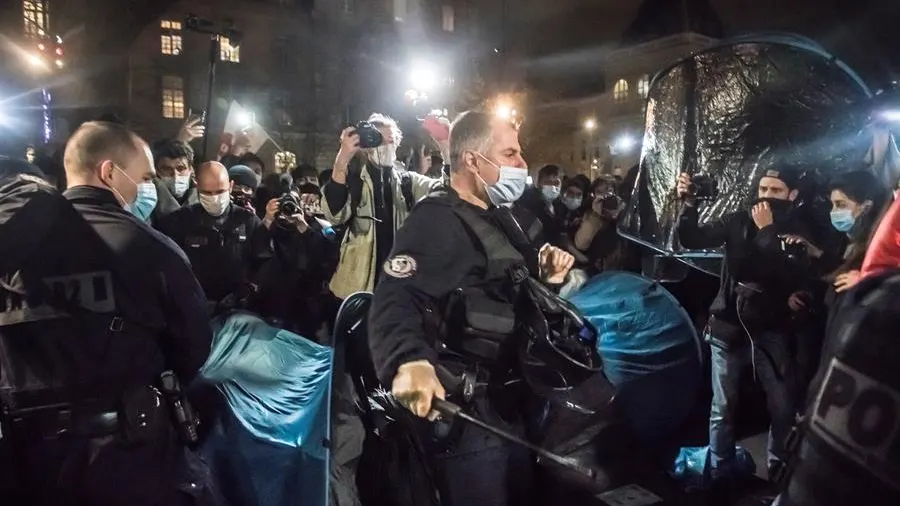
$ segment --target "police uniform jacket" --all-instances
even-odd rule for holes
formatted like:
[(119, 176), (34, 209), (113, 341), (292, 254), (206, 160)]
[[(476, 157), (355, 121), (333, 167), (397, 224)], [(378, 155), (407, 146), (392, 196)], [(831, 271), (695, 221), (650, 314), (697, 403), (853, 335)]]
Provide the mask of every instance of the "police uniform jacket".
[(270, 257), (271, 236), (258, 217), (246, 209), (231, 204), (223, 217), (211, 217), (199, 203), (181, 209), (167, 216), (160, 221), (158, 228), (178, 244), (188, 256), (195, 274), (209, 300), (219, 301), (229, 294), (242, 291), (263, 259)]
[[(494, 208), (486, 210), (464, 201), (451, 189), (446, 194), (428, 197), (417, 204), (396, 236), (393, 251), (382, 267), (382, 277), (375, 291), (369, 321), (369, 339), (373, 362), (381, 382), (388, 386), (402, 363), (425, 359), (436, 365), (439, 361), (434, 321), (468, 319), (465, 326), (478, 328), (496, 336), (513, 333), (515, 328), (514, 301), (517, 283), (504, 272), (495, 272), (484, 247), (468, 222), (461, 219), (460, 210), (487, 228), (497, 226), (497, 213), (509, 213), (508, 209)], [(461, 295), (465, 306), (472, 310), (453, 318), (446, 318), (447, 302), (457, 295)], [(505, 248), (512, 248), (504, 236)]]
[(211, 335), (203, 292), (192, 274), (186, 257), (173, 242), (124, 210), (111, 191), (86, 185), (68, 189), (56, 215), (42, 216), (53, 223), (46, 237), (14, 271), (4, 272), (0, 292), (0, 397), (8, 409), (55, 401), (68, 402), (81, 397), (92, 398), (117, 395), (131, 387), (154, 384), (163, 370), (173, 369), (185, 385), (191, 381), (209, 354)]

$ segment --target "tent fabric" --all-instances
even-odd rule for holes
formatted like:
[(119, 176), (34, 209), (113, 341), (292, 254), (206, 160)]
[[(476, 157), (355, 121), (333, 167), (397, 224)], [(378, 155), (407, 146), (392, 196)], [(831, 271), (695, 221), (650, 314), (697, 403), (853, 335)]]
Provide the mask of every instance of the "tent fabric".
[(229, 501), (235, 504), (263, 506), (299, 505), (322, 506), (329, 503), (329, 476), (330, 400), (333, 355), (332, 348), (320, 345), (298, 335), (269, 325), (259, 317), (247, 312), (236, 312), (213, 319), (214, 338), (211, 353), (200, 372), (203, 380), (217, 385), (229, 408), (205, 442), (203, 452), (225, 487)]
[(659, 252), (694, 257), (700, 252), (685, 251), (679, 244), (676, 227), (681, 206), (674, 191), (679, 173), (704, 174), (718, 181), (718, 198), (700, 206), (700, 224), (705, 224), (742, 209), (755, 197), (757, 180), (766, 170), (791, 168), (808, 175), (803, 184), (814, 186), (837, 172), (860, 169), (873, 139), (868, 134), (870, 91), (850, 69), (809, 40), (786, 34), (743, 37), (712, 46), (677, 62), (656, 75), (649, 90), (640, 165), (629, 203), (619, 222), (620, 233)]
[(689, 317), (672, 295), (656, 282), (633, 273), (612, 271), (603, 273), (590, 280), (569, 299), (598, 330), (597, 349), (603, 360), (604, 373), (616, 389), (616, 401), (639, 440), (649, 447), (671, 439), (685, 422), (702, 388), (702, 354), (699, 337)]

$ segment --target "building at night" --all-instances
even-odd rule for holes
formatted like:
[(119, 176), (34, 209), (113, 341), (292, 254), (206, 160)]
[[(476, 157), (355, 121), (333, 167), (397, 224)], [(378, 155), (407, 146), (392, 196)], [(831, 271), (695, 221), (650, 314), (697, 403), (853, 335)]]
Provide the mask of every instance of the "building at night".
[[(406, 92), (421, 87), (436, 108), (453, 108), (476, 73), (477, 57), (475, 24), (467, 21), (476, 14), (469, 0), (188, 0), (156, 2), (155, 11), (145, 10), (146, 19), (130, 19), (124, 11), (120, 16), (139, 28), (128, 37), (125, 48), (90, 40), (90, 24), (110, 17), (110, 2), (36, 0), (17, 2), (4, 23), (5, 32), (21, 34), (20, 45), (33, 53), (39, 38), (38, 30), (65, 37), (66, 68), (54, 68), (55, 76), (41, 75), (42, 83), (58, 88), (53, 104), (61, 124), (55, 135), (63, 140), (71, 129), (67, 126), (112, 111), (148, 140), (174, 134), (188, 115), (208, 112), (212, 131), (221, 132), (232, 99), (253, 112), (255, 119), (283, 149), (295, 152), (299, 162), (314, 163), (320, 170), (331, 166), (340, 129), (379, 110), (403, 120), (417, 116)], [(185, 21), (190, 14), (209, 21), (217, 29), (232, 28), (235, 40), (222, 36), (212, 49), (210, 36), (193, 30)], [(215, 90), (207, 112), (210, 54), (215, 62)]]
[(570, 174), (582, 173), (593, 179), (603, 173), (624, 172), (638, 161), (643, 130), (645, 103), (653, 75), (675, 61), (709, 45), (722, 36), (722, 26), (716, 13), (705, 0), (684, 0), (677, 2), (662, 0), (644, 0), (621, 38), (618, 46), (602, 52), (593, 60), (594, 76), (601, 76), (601, 83), (592, 78), (586, 86), (557, 100), (552, 99), (537, 109), (533, 128), (526, 124), (525, 137), (533, 168), (548, 163), (556, 163), (565, 167)]

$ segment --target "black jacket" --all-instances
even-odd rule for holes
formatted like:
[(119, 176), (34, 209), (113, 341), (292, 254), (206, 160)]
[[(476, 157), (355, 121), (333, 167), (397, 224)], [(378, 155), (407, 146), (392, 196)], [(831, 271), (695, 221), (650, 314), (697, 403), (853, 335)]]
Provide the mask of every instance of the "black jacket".
[(190, 259), (193, 270), (209, 301), (220, 301), (229, 294), (243, 295), (254, 274), (264, 260), (271, 257), (271, 236), (268, 229), (262, 226), (260, 219), (249, 210), (231, 205), (224, 215), (218, 218), (210, 216), (199, 203), (183, 208), (163, 218), (157, 228), (177, 243)]
[(710, 308), (709, 332), (711, 342), (723, 346), (746, 342), (749, 334), (783, 329), (791, 316), (787, 301), (792, 292), (801, 288), (810, 276), (809, 268), (801, 263), (792, 262), (782, 250), (780, 235), (791, 234), (808, 237), (808, 231), (801, 220), (789, 215), (758, 231), (748, 211), (739, 211), (699, 227), (697, 208), (685, 206), (678, 225), (678, 234), (682, 246), (689, 249), (708, 249), (724, 246), (725, 252), (720, 275), (720, 289)]
[[(561, 202), (555, 200), (549, 204), (544, 199), (539, 188), (528, 188), (514, 206), (514, 212), (519, 220), (525, 224), (531, 225), (529, 221), (520, 211), (524, 209), (539, 221), (543, 230), (534, 240), (540, 244), (549, 243), (555, 246), (561, 246), (563, 234), (566, 232), (565, 227), (568, 210)], [(522, 226), (528, 232), (529, 227)]]
[(156, 383), (161, 372), (173, 369), (187, 385), (208, 357), (211, 335), (202, 292), (191, 272), (186, 258), (175, 244), (124, 210), (109, 190), (86, 186), (70, 188), (58, 204), (59, 213), (40, 218), (50, 222), (51, 231), (12, 272), (4, 272), (0, 293), (0, 393), (5, 404), (21, 408), (48, 402), (121, 395), (128, 388)]

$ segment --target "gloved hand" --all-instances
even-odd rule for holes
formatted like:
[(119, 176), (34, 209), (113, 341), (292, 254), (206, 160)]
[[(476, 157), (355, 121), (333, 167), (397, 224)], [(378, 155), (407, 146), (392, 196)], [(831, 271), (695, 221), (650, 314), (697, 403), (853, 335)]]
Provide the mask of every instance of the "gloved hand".
[(436, 397), (440, 399), (445, 399), (445, 390), (438, 379), (433, 365), (425, 360), (404, 363), (399, 367), (392, 384), (392, 393), (396, 400), (418, 417), (434, 420), (440, 415), (431, 409), (432, 400)]

